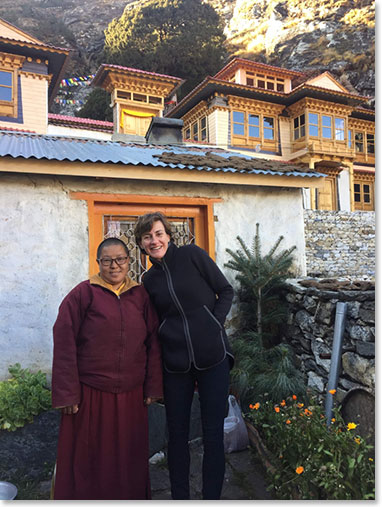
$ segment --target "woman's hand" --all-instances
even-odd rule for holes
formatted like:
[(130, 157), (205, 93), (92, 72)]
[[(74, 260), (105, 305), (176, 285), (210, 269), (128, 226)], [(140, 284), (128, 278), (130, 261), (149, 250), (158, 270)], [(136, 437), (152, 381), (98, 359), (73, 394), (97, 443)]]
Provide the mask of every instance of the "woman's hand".
[(144, 404), (147, 406), (151, 405), (151, 404), (156, 402), (157, 401), (161, 399), (162, 398), (156, 397), (147, 397), (145, 398), (144, 399)]
[(61, 413), (65, 415), (72, 415), (77, 413), (79, 409), (79, 405), (78, 404), (74, 404), (74, 405), (63, 407), (61, 407)]

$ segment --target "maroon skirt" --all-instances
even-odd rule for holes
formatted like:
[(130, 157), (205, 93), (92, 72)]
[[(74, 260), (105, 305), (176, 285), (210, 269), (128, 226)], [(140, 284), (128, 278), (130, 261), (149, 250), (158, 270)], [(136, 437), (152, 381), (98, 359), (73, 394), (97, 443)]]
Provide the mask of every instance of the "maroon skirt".
[(142, 386), (132, 391), (116, 394), (97, 390), (82, 384), (82, 399), (78, 413), (74, 415), (62, 415), (58, 443), (56, 475), (54, 491), (54, 500), (144, 500), (151, 498), (148, 461), (149, 455), (147, 409), (144, 405)]

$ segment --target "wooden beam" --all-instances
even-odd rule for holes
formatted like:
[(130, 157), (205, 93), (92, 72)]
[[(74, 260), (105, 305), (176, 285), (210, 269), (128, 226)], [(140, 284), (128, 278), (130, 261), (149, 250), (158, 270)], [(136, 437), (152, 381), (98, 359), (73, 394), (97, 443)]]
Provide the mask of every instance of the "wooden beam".
[(57, 161), (2, 157), (0, 161), (0, 171), (12, 173), (22, 173), (67, 176), (77, 176), (95, 178), (110, 178), (151, 181), (202, 183), (236, 185), (302, 188), (318, 188), (324, 186), (324, 178), (314, 177), (284, 176), (265, 174), (250, 174), (208, 171), (203, 171), (184, 169), (175, 169), (155, 166), (131, 165), (104, 163)]

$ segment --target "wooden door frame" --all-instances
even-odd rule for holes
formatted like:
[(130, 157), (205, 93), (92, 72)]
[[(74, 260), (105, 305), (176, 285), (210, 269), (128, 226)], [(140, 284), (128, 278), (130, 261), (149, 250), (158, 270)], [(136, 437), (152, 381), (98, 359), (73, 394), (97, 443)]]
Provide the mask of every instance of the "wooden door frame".
[(110, 194), (79, 192), (70, 192), (70, 198), (78, 200), (83, 200), (87, 202), (88, 210), (89, 273), (92, 274), (98, 271), (96, 260), (96, 250), (98, 245), (103, 238), (102, 221), (101, 214), (107, 213), (111, 211), (115, 214), (119, 214), (123, 215), (124, 210), (123, 205), (129, 206), (129, 212), (133, 210), (135, 214), (144, 214), (150, 210), (154, 211), (159, 210), (166, 214), (173, 213), (177, 211), (181, 213), (182, 209), (190, 212), (193, 209), (200, 210), (202, 223), (201, 229), (197, 230), (198, 237), (202, 239), (200, 246), (205, 249), (211, 258), (215, 260), (215, 236), (213, 204), (217, 202), (222, 202), (222, 198), (207, 198), (176, 196), (139, 195), (127, 194)]

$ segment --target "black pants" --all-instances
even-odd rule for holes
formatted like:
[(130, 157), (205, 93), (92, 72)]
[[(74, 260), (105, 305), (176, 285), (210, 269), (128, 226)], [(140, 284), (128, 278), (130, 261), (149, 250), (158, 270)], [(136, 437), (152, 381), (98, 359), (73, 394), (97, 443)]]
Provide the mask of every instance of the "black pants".
[(174, 500), (190, 499), (189, 482), (190, 455), (188, 445), (191, 407), (196, 381), (198, 388), (201, 411), (204, 450), (202, 476), (203, 480), (203, 499), (219, 499), (223, 483), (225, 470), (224, 439), (224, 430), (223, 430), (229, 383), (229, 362), (227, 357), (223, 362), (211, 369), (200, 371), (192, 367), (189, 373), (172, 373), (164, 372), (164, 394), (169, 435), (168, 452), (168, 462), (171, 485), (172, 496)]

